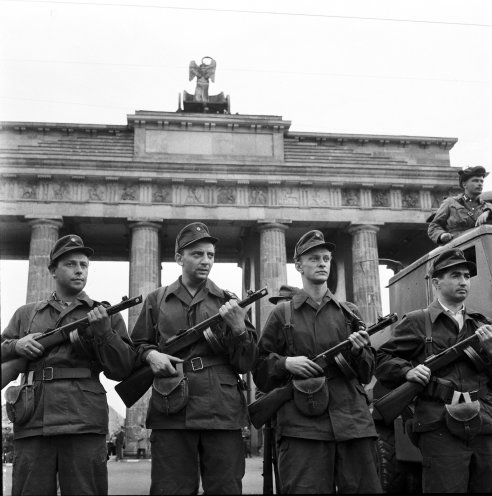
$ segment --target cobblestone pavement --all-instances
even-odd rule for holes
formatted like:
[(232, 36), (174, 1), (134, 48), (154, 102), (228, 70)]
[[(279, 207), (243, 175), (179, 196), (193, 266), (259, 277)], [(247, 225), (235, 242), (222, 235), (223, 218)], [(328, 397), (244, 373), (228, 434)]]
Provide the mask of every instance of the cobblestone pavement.
[[(133, 460), (130, 459), (119, 462), (112, 460), (108, 461), (109, 483), (109, 495), (113, 496), (120, 495), (148, 495), (150, 487), (150, 460)], [(261, 494), (263, 485), (262, 472), (262, 457), (246, 458), (246, 473), (243, 479), (243, 494)], [(12, 464), (3, 464), (3, 494), (7, 496), (11, 494), (11, 484)]]

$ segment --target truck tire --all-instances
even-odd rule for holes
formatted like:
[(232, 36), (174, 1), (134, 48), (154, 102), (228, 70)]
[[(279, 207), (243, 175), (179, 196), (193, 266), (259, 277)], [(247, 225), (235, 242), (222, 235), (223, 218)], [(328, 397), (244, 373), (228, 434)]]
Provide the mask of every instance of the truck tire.
[(376, 426), (379, 436), (376, 445), (376, 453), (379, 476), (383, 491), (387, 493), (422, 493), (421, 476), (421, 465), (417, 463), (401, 462), (397, 460), (395, 450), (395, 438), (393, 428), (376, 421)]

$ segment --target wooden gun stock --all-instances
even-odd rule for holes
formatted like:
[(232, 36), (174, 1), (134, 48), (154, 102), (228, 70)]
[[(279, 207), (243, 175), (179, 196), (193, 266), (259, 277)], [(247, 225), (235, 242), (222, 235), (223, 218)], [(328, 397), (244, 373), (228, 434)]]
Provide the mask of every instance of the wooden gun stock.
[[(418, 382), (407, 381), (402, 384), (379, 399), (374, 402), (374, 408), (380, 415), (385, 423), (388, 425), (405, 410), (405, 409), (414, 399), (417, 395), (422, 393), (425, 387)], [(466, 339), (441, 352), (437, 355), (433, 355), (429, 357), (424, 361), (423, 365), (427, 366), (433, 373), (438, 370), (465, 356), (466, 350), (474, 341), (478, 341), (478, 335), (472, 335)]]
[[(78, 331), (83, 329), (89, 326), (88, 316), (52, 330), (44, 333), (38, 337), (34, 338), (44, 346), (45, 352), (54, 347), (61, 344), (66, 341), (75, 342), (79, 340)], [(2, 389), (10, 382), (16, 379), (22, 373), (26, 370), (29, 360), (22, 357), (6, 361), (1, 364), (2, 384)], [(105, 309), (109, 316), (120, 312), (128, 308), (135, 306), (143, 301), (142, 295), (131, 298), (124, 297), (121, 302)], [(75, 337), (72, 333), (76, 333)]]
[[(281, 406), (292, 398), (293, 393), (292, 382), (290, 382), (285, 386), (276, 388), (262, 396), (248, 406), (251, 423), (258, 429), (268, 421), (279, 410)], [(313, 358), (312, 360), (325, 368), (331, 359), (336, 357), (341, 352), (352, 347), (351, 342), (347, 339)], [(393, 313), (379, 319), (378, 322), (370, 326), (366, 331), (370, 336), (397, 321), (397, 314)]]
[[(130, 408), (134, 403), (140, 399), (151, 386), (153, 382), (154, 376), (150, 366), (145, 364), (134, 372), (128, 377), (115, 386), (115, 390), (127, 407)], [(180, 352), (187, 348), (199, 340), (205, 338), (204, 333), (213, 325), (222, 319), (219, 313), (211, 317), (191, 328), (167, 340), (163, 347), (157, 351), (175, 356)], [(268, 294), (267, 287), (251, 293), (244, 299), (238, 302), (239, 307), (244, 308)], [(208, 336), (207, 341), (214, 337)]]

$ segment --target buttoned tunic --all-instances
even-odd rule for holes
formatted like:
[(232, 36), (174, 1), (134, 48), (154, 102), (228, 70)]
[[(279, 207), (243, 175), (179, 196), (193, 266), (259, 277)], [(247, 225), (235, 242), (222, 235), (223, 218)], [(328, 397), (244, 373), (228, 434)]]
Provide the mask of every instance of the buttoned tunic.
[[(253, 375), (256, 384), (261, 391), (268, 392), (275, 388), (286, 384), (291, 377), (285, 366), (287, 356), (305, 356), (311, 358), (347, 339), (352, 329), (350, 318), (344, 312), (332, 293), (328, 290), (319, 306), (313, 301), (305, 291), (301, 291), (293, 297), (292, 303), (291, 328), (285, 326), (285, 312), (282, 305), (277, 305), (272, 311), (265, 325), (259, 344), (259, 359), (255, 367)], [(362, 384), (370, 382), (375, 363), (375, 352), (371, 347), (365, 347), (359, 356), (353, 356), (350, 351), (343, 354), (358, 376), (348, 380), (333, 363), (326, 374), (329, 392), (329, 400), (327, 409), (322, 415), (314, 417), (306, 417), (296, 408), (293, 399), (284, 404), (277, 413), (277, 427), (279, 435), (307, 439), (339, 442), (362, 438), (377, 436), (368, 406), (369, 401)], [(359, 316), (357, 306), (350, 304), (355, 314)]]
[[(217, 326), (213, 330), (226, 351), (223, 356), (230, 364), (211, 366), (198, 371), (187, 372), (189, 392), (189, 399), (185, 408), (175, 414), (166, 415), (156, 410), (151, 400), (147, 415), (147, 427), (153, 429), (239, 429), (247, 424), (247, 412), (245, 399), (238, 387), (238, 374), (245, 373), (251, 369), (257, 357), (256, 331), (249, 321), (245, 320), (246, 332), (240, 336), (234, 336), (229, 328), (223, 323)], [(148, 353), (153, 349), (162, 350), (166, 340), (216, 314), (221, 306), (231, 297), (208, 279), (193, 298), (178, 279), (166, 288), (161, 288), (150, 293), (144, 301), (143, 307), (132, 332), (132, 339), (137, 349), (139, 363), (143, 364)], [(209, 357), (215, 354), (205, 340), (202, 339), (176, 355), (185, 360), (197, 357)], [(153, 390), (152, 394), (158, 394)]]
[[(117, 314), (110, 317), (111, 332), (101, 338), (91, 336), (89, 327), (80, 333), (91, 352), (91, 357), (82, 357), (76, 354), (69, 341), (50, 349), (44, 356), (29, 363), (29, 370), (37, 370), (49, 367), (58, 368), (89, 368), (92, 372), (91, 378), (75, 379), (66, 379), (34, 382), (36, 406), (32, 417), (22, 426), (14, 425), (15, 439), (36, 436), (49, 436), (67, 434), (108, 434), (108, 409), (105, 390), (99, 380), (99, 374), (102, 370), (109, 379), (121, 380), (130, 374), (134, 366), (136, 356), (121, 315)], [(99, 304), (82, 292), (68, 307), (62, 307), (55, 299), (53, 295), (45, 301), (24, 305), (17, 310), (2, 334), (1, 341), (2, 362), (20, 357), (15, 351), (16, 341), (28, 333), (45, 332), (85, 317), (90, 310)]]
[[(425, 344), (425, 318), (422, 311), (418, 310), (406, 315), (396, 327), (392, 338), (380, 347), (377, 354), (378, 365), (375, 374), (379, 381), (385, 386), (392, 389), (405, 382), (405, 376), (408, 371), (424, 361), (426, 357)], [(482, 423), (482, 434), (492, 433), (492, 364), (484, 351), (477, 342), (474, 347), (489, 367), (477, 372), (470, 359), (465, 356), (446, 367), (434, 372), (433, 376), (450, 381), (456, 391), (467, 392), (486, 389), (487, 393), (480, 398)], [(428, 308), (432, 324), (432, 354), (437, 354), (474, 334), (475, 330), (486, 321), (485, 316), (465, 307), (464, 324), (460, 331), (457, 321), (446, 312), (437, 299)], [(414, 431), (419, 432), (431, 431), (443, 425), (445, 408), (443, 401), (428, 397), (425, 392), (416, 399), (414, 423)]]
[(487, 223), (492, 225), (492, 204), (481, 200), (476, 208), (470, 207), (470, 203), (464, 194), (446, 198), (441, 204), (434, 216), (428, 227), (428, 236), (435, 244), (444, 244), (439, 241), (440, 234), (449, 233), (456, 236), (475, 227), (476, 221), (481, 214), (486, 211), (491, 211)]

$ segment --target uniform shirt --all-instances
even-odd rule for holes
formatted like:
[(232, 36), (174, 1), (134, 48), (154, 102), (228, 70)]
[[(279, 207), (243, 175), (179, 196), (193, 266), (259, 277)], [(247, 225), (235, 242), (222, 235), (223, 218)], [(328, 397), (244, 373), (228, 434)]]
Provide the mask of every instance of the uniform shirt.
[[(471, 208), (469, 200), (464, 194), (446, 198), (441, 204), (434, 216), (428, 227), (428, 236), (435, 244), (444, 244), (438, 240), (442, 234), (449, 233), (456, 236), (475, 227), (476, 220), (483, 212), (492, 210), (492, 204), (481, 200), (475, 208)], [(492, 211), (487, 219), (487, 224), (492, 224)]]
[[(247, 424), (247, 414), (245, 398), (238, 388), (238, 373), (246, 373), (252, 368), (257, 356), (256, 332), (250, 322), (245, 320), (246, 333), (236, 337), (223, 323), (213, 329), (226, 350), (225, 357), (231, 365), (219, 365), (205, 368), (199, 371), (185, 372), (188, 378), (189, 396), (188, 405), (178, 413), (166, 416), (155, 409), (151, 399), (147, 415), (147, 427), (154, 429), (239, 429)], [(144, 302), (143, 307), (132, 332), (132, 340), (137, 348), (139, 364), (143, 364), (148, 353), (153, 349), (161, 349), (168, 339), (218, 313), (219, 309), (229, 298), (224, 291), (216, 286), (211, 280), (207, 280), (193, 298), (178, 279), (165, 289), (164, 299), (162, 288), (150, 293)], [(185, 360), (193, 358), (215, 355), (206, 340), (202, 339), (176, 355)]]
[[(424, 315), (420, 309), (406, 315), (395, 328), (394, 336), (379, 348), (377, 356), (376, 378), (386, 387), (392, 389), (406, 381), (405, 376), (409, 370), (426, 360), (425, 343), (425, 324)], [(470, 360), (465, 357), (433, 373), (433, 376), (450, 381), (455, 390), (467, 392), (488, 388), (488, 393), (481, 399), (482, 433), (492, 433), (492, 367), (490, 359), (478, 343), (472, 346), (489, 365), (485, 370), (477, 371)], [(436, 299), (428, 308), (432, 324), (432, 354), (437, 354), (474, 334), (475, 330), (487, 319), (480, 314), (470, 309), (465, 310), (463, 326), (460, 330), (458, 323), (448, 313)], [(416, 403), (414, 430), (423, 432), (436, 429), (443, 420), (444, 410), (444, 402), (423, 395), (418, 396)]]
[[(136, 357), (121, 314), (110, 316), (111, 332), (101, 338), (90, 336), (82, 331), (80, 336), (87, 336), (84, 341), (92, 351), (92, 356), (88, 358), (77, 356), (69, 342), (64, 343), (51, 349), (42, 357), (29, 363), (29, 370), (36, 370), (48, 367), (61, 368), (89, 368), (92, 372), (92, 378), (43, 381), (34, 381), (36, 406), (32, 418), (21, 427), (14, 424), (15, 438), (69, 434), (108, 434), (108, 409), (105, 390), (99, 380), (99, 374), (102, 370), (109, 379), (121, 380), (128, 376), (133, 369)], [(15, 351), (16, 341), (28, 333), (44, 332), (86, 317), (88, 312), (98, 304), (82, 292), (70, 306), (61, 306), (53, 294), (48, 300), (22, 306), (14, 314), (1, 336), (2, 362), (20, 357)]]
[[(330, 291), (327, 291), (319, 307), (303, 290), (293, 297), (291, 321), (293, 327), (289, 330), (285, 328), (285, 312), (281, 304), (273, 309), (264, 327), (259, 344), (259, 359), (255, 367), (253, 375), (257, 387), (263, 392), (268, 392), (275, 388), (286, 384), (291, 377), (285, 366), (286, 358), (290, 356), (305, 356), (311, 358), (347, 339), (351, 331), (348, 318)], [(334, 364), (326, 374), (329, 393), (329, 401), (327, 411), (318, 417), (306, 417), (296, 408), (293, 399), (284, 404), (277, 413), (277, 427), (280, 435), (300, 438), (333, 441), (346, 441), (352, 439), (377, 436), (368, 406), (369, 401), (361, 383), (368, 383), (371, 379), (375, 363), (375, 351), (368, 346), (356, 357), (349, 352), (343, 354), (357, 374), (357, 378), (347, 380)], [(358, 315), (358, 308), (350, 304), (354, 312)], [(288, 346), (291, 339), (293, 346)]]

